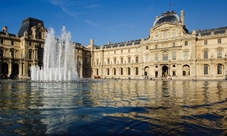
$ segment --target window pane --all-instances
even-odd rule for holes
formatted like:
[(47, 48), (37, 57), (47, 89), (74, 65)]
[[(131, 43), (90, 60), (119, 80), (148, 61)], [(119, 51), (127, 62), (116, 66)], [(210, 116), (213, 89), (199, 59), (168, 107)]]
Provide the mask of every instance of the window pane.
[(204, 75), (207, 75), (208, 73), (208, 65), (206, 65), (208, 64), (204, 65)]
[(168, 60), (168, 54), (164, 53), (166, 54), (163, 54), (163, 60)]
[(204, 59), (207, 59), (208, 57), (208, 51), (204, 51)]
[(187, 60), (188, 60), (188, 52), (186, 52), (188, 51), (184, 52), (184, 59)]
[(158, 53), (155, 53), (155, 61), (158, 61)]
[(218, 64), (217, 67), (217, 74), (222, 74), (222, 64)]
[(172, 60), (176, 60), (176, 52), (172, 52)]

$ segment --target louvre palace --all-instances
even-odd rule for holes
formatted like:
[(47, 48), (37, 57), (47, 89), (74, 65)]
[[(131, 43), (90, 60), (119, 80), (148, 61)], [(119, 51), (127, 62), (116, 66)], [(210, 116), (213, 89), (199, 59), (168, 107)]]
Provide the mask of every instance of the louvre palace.
[[(184, 10), (180, 11), (180, 16), (174, 11), (168, 11), (155, 18), (152, 26), (149, 31), (149, 36), (145, 38), (117, 43), (109, 43), (105, 45), (96, 46), (93, 39), (90, 40), (90, 44), (85, 46), (77, 42), (73, 42), (77, 64), (77, 70), (80, 78), (109, 78), (132, 79), (186, 79), (225, 79), (227, 75), (227, 27), (220, 27), (203, 30), (198, 29), (190, 31), (186, 28)], [(37, 65), (41, 67), (43, 64), (43, 49), (47, 30), (44, 25), (43, 21), (32, 18), (28, 18), (23, 21), (17, 35), (8, 32), (7, 26), (4, 26), (2, 31), (0, 31), (0, 73), (2, 78), (9, 77), (26, 78), (30, 78), (30, 69), (31, 65)]]

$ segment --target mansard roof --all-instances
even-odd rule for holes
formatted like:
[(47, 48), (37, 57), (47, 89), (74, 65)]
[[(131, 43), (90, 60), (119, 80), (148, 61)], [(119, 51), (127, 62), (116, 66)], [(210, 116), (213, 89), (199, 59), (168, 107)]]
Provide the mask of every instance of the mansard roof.
[(125, 46), (129, 46), (133, 45), (134, 42), (134, 45), (140, 44), (141, 40), (142, 39), (137, 39), (139, 40), (134, 40), (122, 42), (116, 43), (107, 44), (103, 45), (103, 47), (108, 48), (115, 47), (119, 47), (117, 46), (121, 47), (127, 45)]
[(33, 18), (30, 17), (28, 18), (24, 20), (23, 20), (22, 24), (18, 33), (18, 36), (21, 37), (23, 36), (25, 31), (27, 31), (28, 35), (31, 35), (32, 34), (31, 27), (32, 27), (39, 24), (40, 22), (43, 27), (44, 25), (44, 24), (42, 20), (40, 20)]
[(196, 36), (198, 36), (200, 34), (202, 36), (212, 35), (211, 34), (213, 30), (214, 35), (215, 34), (224, 34), (227, 30), (227, 25), (226, 27), (222, 27), (211, 29), (201, 30), (197, 29), (196, 32)]

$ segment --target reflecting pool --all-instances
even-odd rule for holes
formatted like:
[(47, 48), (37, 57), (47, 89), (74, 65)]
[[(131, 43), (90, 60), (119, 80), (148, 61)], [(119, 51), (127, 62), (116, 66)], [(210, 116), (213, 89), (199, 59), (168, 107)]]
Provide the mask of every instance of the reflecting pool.
[(139, 80), (97, 80), (91, 81), (75, 83), (18, 83), (14, 82), (8, 83), (2, 83), (0, 86), (0, 135), (115, 135), (155, 135), (215, 135), (227, 135), (227, 81), (165, 81)]

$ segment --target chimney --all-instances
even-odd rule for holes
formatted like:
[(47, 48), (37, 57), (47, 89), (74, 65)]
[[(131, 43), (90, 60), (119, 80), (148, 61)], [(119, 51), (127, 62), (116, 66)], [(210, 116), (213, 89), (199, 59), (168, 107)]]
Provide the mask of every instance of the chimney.
[(185, 19), (184, 16), (185, 18), (184, 10), (181, 10), (181, 21), (184, 25)]

